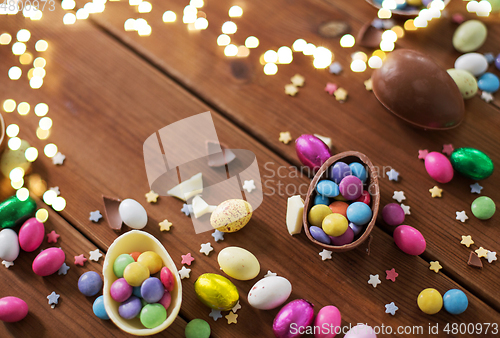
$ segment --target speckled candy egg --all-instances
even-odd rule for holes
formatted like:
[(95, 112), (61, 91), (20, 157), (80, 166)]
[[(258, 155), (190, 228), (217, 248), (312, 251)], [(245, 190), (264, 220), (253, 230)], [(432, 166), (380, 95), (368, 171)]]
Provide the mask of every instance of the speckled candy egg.
[(146, 211), (142, 205), (136, 201), (132, 199), (125, 199), (120, 203), (119, 208), (119, 213), (122, 220), (126, 225), (134, 229), (141, 229), (145, 227), (147, 223), (148, 219)]
[(340, 332), (341, 326), (341, 316), (340, 312), (337, 307), (329, 305), (322, 308), (318, 313), (314, 321), (314, 326), (320, 328), (320, 332), (315, 333), (314, 336), (316, 338), (332, 338), (336, 336), (336, 332)]
[(216, 310), (226, 311), (231, 309), (235, 306), (239, 299), (239, 294), (235, 285), (228, 279), (221, 275), (210, 273), (205, 273), (198, 278), (194, 285), (195, 292), (200, 301), (209, 307)]
[(478, 20), (468, 20), (460, 25), (456, 30), (453, 36), (452, 42), (455, 49), (463, 53), (475, 51), (481, 47), (484, 43), (486, 39), (487, 35), (487, 29), (485, 24)]
[(453, 168), (451, 164), (449, 159), (444, 155), (440, 153), (436, 152), (430, 152), (425, 158), (425, 168), (429, 175), (435, 180), (440, 183), (447, 183), (451, 181), (453, 177)]
[(0, 231), (0, 259), (5, 260), (11, 262), (17, 258), (19, 254), (19, 244), (18, 237), (15, 231), (11, 229), (4, 229)]
[(222, 232), (230, 233), (235, 232), (243, 228), (249, 221), (251, 219), (253, 210), (251, 205), (246, 201), (239, 199), (230, 199), (232, 200), (227, 200), (218, 205), (211, 215), (210, 220), (212, 227)]
[(478, 90), (478, 84), (476, 78), (469, 72), (465, 70), (452, 68), (447, 70), (448, 73), (453, 79), (457, 85), (463, 98), (465, 99), (469, 99), (475, 96)]
[(31, 252), (37, 249), (42, 243), (45, 235), (45, 231), (43, 223), (39, 222), (36, 218), (30, 218), (22, 225), (19, 231), (19, 242), (20, 246), (24, 251)]
[(6, 297), (0, 298), (0, 321), (9, 322), (17, 322), (23, 319), (27, 316), (28, 312), (28, 306), (25, 301), (19, 298), (10, 296)]
[(396, 244), (402, 251), (410, 255), (419, 255), (424, 252), (426, 247), (426, 243), (425, 239), (421, 233), (416, 229), (410, 226), (406, 225), (400, 225), (394, 230), (393, 237)]
[(268, 310), (273, 309), (283, 304), (289, 297), (292, 291), (292, 285), (286, 278), (278, 276), (269, 276), (258, 281), (250, 290), (248, 294), (248, 300), (250, 305), (255, 308), (262, 310)]
[(37, 255), (32, 264), (32, 268), (35, 273), (40, 276), (47, 276), (57, 272), (64, 262), (65, 258), (65, 255), (62, 249), (53, 247), (46, 249)]
[(248, 250), (238, 247), (227, 247), (219, 252), (217, 259), (221, 269), (228, 275), (233, 278), (240, 280), (249, 280), (255, 278), (260, 271), (260, 264), (256, 257)]

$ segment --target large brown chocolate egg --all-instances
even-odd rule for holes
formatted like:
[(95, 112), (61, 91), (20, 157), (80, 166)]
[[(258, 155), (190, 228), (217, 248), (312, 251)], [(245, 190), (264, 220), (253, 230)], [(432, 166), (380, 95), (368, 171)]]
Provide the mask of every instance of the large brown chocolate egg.
[(374, 71), (372, 77), (374, 94), (377, 98), (386, 108), (397, 116), (412, 124), (425, 129), (450, 129), (456, 127), (464, 118), (464, 101), (456, 84), (449, 74), (439, 66), (429, 57), (417, 51), (404, 49), (394, 51), (388, 55), (382, 67)]

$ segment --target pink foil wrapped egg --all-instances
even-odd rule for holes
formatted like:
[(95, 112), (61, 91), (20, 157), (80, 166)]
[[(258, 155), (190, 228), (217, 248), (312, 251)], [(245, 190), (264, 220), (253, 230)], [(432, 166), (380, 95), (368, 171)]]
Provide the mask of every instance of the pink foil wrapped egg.
[(273, 331), (276, 338), (295, 338), (303, 335), (299, 333), (305, 331), (307, 326), (312, 324), (314, 316), (313, 304), (303, 299), (299, 299), (290, 302), (283, 307), (276, 316), (273, 323)]
[(444, 155), (440, 153), (436, 152), (430, 152), (425, 158), (425, 168), (429, 175), (435, 180), (440, 183), (447, 183), (451, 181), (453, 177), (453, 168), (449, 159)]
[(9, 296), (7, 297), (0, 298), (0, 320), (6, 322), (17, 322), (23, 319), (27, 316), (28, 312), (28, 306), (25, 301), (21, 299), (16, 297)]
[(421, 233), (416, 229), (410, 226), (406, 225), (400, 225), (394, 230), (393, 237), (396, 244), (402, 251), (410, 255), (420, 255), (425, 251), (426, 247), (426, 243), (425, 239)]
[(324, 306), (318, 313), (314, 321), (314, 326), (319, 328), (319, 332), (315, 333), (314, 336), (316, 338), (332, 338), (336, 336), (337, 332), (341, 332), (341, 316), (340, 312), (337, 307), (333, 306)]
[(30, 218), (21, 226), (18, 237), (20, 246), (23, 250), (27, 252), (31, 252), (37, 249), (42, 243), (45, 235), (45, 231), (43, 223), (39, 222), (36, 218)]
[(58, 271), (64, 262), (65, 258), (65, 255), (62, 249), (53, 247), (44, 250), (40, 253), (37, 256), (33, 261), (32, 268), (35, 273), (40, 276), (48, 276)]
[(326, 144), (314, 135), (304, 134), (297, 138), (295, 142), (297, 155), (302, 164), (316, 171), (326, 160), (331, 157), (330, 150)]

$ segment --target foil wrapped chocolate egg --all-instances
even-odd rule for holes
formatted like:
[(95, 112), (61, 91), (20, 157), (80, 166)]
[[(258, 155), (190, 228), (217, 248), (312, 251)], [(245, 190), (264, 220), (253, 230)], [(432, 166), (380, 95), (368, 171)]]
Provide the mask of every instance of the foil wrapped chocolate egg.
[(401, 49), (393, 52), (388, 55), (382, 67), (374, 71), (372, 78), (373, 84), (373, 91), (378, 100), (391, 112), (402, 119), (416, 126), (426, 129), (444, 130), (453, 128), (459, 125), (464, 118), (465, 112), (463, 99), (457, 86), (449, 74), (426, 55), (413, 50)]
[(304, 134), (296, 139), (296, 149), (297, 155), (302, 164), (314, 170), (319, 169), (323, 163), (331, 157), (330, 149), (324, 142), (315, 136), (307, 134)]
[(209, 307), (216, 310), (227, 311), (233, 308), (239, 300), (239, 294), (235, 285), (228, 279), (220, 275), (212, 273), (205, 273), (198, 278), (194, 285), (195, 292), (201, 302), (202, 302)]
[(482, 180), (490, 176), (494, 170), (494, 165), (490, 157), (481, 151), (473, 148), (460, 148), (454, 150), (450, 157), (451, 164), (455, 170), (466, 177), (476, 180)]

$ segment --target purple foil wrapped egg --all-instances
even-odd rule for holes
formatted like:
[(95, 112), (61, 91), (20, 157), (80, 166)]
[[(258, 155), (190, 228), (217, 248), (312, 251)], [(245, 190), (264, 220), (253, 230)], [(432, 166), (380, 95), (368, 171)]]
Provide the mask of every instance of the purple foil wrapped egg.
[[(303, 332), (306, 328), (312, 324), (314, 316), (314, 305), (303, 299), (299, 299), (290, 302), (282, 308), (276, 316), (273, 323), (273, 331), (276, 338), (293, 338), (302, 336), (299, 332)], [(299, 329), (301, 327), (304, 329)]]
[(313, 135), (304, 134), (296, 139), (296, 149), (297, 155), (302, 164), (316, 171), (327, 159), (331, 157), (330, 150), (326, 144), (318, 138)]

